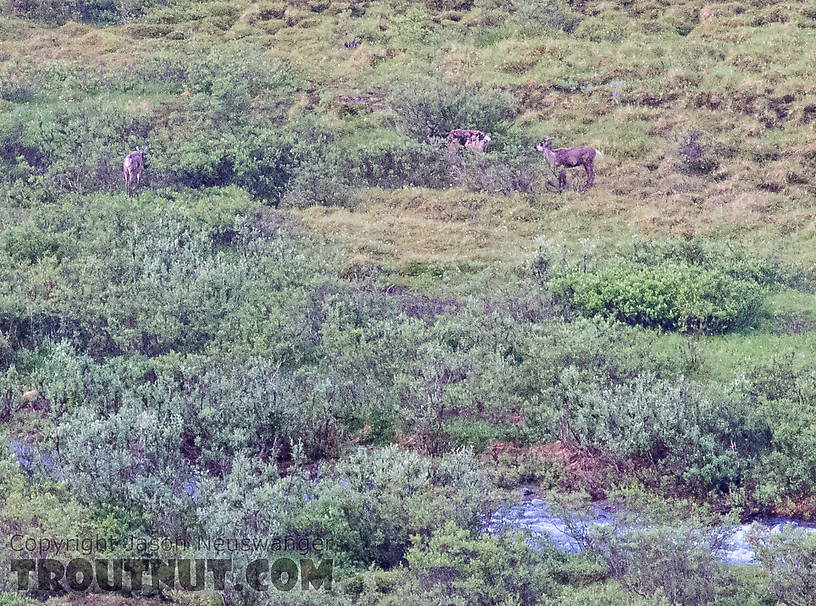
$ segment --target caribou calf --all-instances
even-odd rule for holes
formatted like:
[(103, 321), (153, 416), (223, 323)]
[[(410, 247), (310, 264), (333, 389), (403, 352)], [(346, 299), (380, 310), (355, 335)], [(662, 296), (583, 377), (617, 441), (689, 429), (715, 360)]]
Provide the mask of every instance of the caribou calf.
[(139, 184), (142, 173), (144, 169), (144, 151), (137, 149), (125, 156), (123, 163), (123, 171), (126, 188), (126, 193), (130, 194), (130, 189), (134, 181)]
[(462, 146), (471, 148), (479, 152), (484, 152), (491, 141), (490, 137), (483, 132), (478, 130), (460, 129), (454, 129), (449, 132), (446, 139), (449, 151)]
[(543, 153), (544, 157), (555, 170), (560, 169), (558, 176), (558, 182), (559, 192), (567, 186), (566, 169), (580, 166), (584, 167), (587, 178), (585, 188), (589, 190), (594, 184), (594, 160), (596, 156), (604, 156), (599, 150), (589, 147), (577, 147), (553, 149), (551, 140), (548, 136), (534, 148)]

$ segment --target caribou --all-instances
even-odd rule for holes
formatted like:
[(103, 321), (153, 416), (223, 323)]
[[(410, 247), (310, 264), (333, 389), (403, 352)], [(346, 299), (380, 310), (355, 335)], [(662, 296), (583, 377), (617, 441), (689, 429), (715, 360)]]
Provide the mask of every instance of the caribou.
[(563, 190), (567, 184), (566, 169), (580, 166), (584, 167), (587, 178), (585, 188), (589, 190), (594, 184), (594, 160), (596, 156), (604, 156), (599, 150), (591, 147), (576, 147), (552, 149), (552, 142), (548, 136), (543, 141), (535, 146), (536, 150), (542, 152), (544, 157), (555, 170), (561, 169), (558, 175), (558, 183), (559, 191)]
[(475, 150), (479, 152), (485, 152), (487, 147), (491, 141), (490, 137), (482, 131), (469, 129), (453, 129), (448, 134), (446, 140), (449, 150), (454, 150), (460, 147), (467, 147)]
[(123, 171), (126, 188), (126, 193), (130, 194), (130, 190), (134, 181), (138, 185), (144, 169), (144, 152), (137, 147), (136, 150), (126, 155), (123, 162)]

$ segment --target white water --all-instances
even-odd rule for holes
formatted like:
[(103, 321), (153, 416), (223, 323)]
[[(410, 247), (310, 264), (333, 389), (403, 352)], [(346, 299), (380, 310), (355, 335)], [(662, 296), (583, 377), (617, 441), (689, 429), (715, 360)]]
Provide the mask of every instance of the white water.
[[(516, 528), (530, 531), (533, 537), (549, 538), (558, 548), (570, 552), (577, 552), (581, 550), (580, 544), (572, 535), (562, 519), (549, 508), (545, 500), (538, 498), (531, 498), (523, 501), (511, 507), (501, 508), (493, 514), (485, 530), (492, 534), (497, 534), (508, 528)], [(816, 526), (785, 519), (769, 519), (736, 526), (728, 537), (721, 558), (724, 563), (735, 565), (755, 565), (757, 562), (754, 551), (747, 539), (749, 532), (755, 523), (768, 528), (773, 533), (780, 533), (786, 524), (791, 524), (807, 533), (816, 533)], [(592, 520), (587, 522), (588, 527), (609, 525), (614, 519), (614, 515), (597, 506), (593, 512)]]

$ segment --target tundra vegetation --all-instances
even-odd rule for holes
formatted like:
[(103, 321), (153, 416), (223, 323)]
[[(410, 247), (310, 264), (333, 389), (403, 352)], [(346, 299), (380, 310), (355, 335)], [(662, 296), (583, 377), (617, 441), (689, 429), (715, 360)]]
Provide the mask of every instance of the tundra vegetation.
[[(760, 566), (735, 570), (718, 562), (698, 529), (757, 513), (816, 520), (816, 331), (813, 234), (816, 203), (816, 9), (808, 2), (468, 0), (212, 0), (3, 0), (0, 32), (0, 536), (93, 537), (305, 536), (330, 538), (336, 574), (332, 590), (261, 594), (231, 589), (222, 594), (226, 604), (757, 605), (814, 604), (816, 546), (793, 533), (756, 536)], [(484, 517), (524, 483), (550, 494), (616, 498), (653, 524), (587, 537), (583, 555), (566, 555), (544, 541), (535, 548), (518, 535), (483, 535)], [(548, 135), (561, 147), (584, 145), (603, 150), (591, 191), (572, 172), (566, 192), (557, 192), (535, 144)], [(0, 543), (0, 605), (115, 603), (112, 596), (19, 594), (9, 571), (10, 545)], [(476, 128), (492, 138), (485, 152), (446, 150), (445, 132)], [(122, 158), (136, 148), (147, 150), (139, 186), (127, 195), (122, 184)], [(183, 604), (204, 604), (214, 596), (173, 590), (168, 598)], [(149, 592), (130, 601), (158, 604)]]

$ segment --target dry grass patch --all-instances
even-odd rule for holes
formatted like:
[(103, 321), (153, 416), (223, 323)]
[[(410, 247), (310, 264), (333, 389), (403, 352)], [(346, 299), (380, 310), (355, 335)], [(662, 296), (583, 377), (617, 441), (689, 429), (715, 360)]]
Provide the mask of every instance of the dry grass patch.
[(540, 232), (540, 212), (532, 199), (522, 196), (504, 198), (455, 190), (441, 191), (417, 189), (391, 191), (369, 190), (362, 193), (364, 199), (355, 211), (339, 208), (314, 207), (303, 210), (302, 215), (307, 224), (342, 244), (351, 254), (368, 261), (402, 267), (414, 262), (449, 264), (480, 262), (515, 265), (535, 249), (535, 241)]
[(656, 238), (699, 235), (729, 238), (792, 261), (801, 261), (816, 266), (816, 253), (810, 245), (816, 224), (816, 206), (810, 197), (800, 192), (798, 198), (745, 187), (746, 174), (718, 183), (694, 177), (681, 177), (691, 189), (666, 195), (655, 190), (647, 191), (634, 185), (627, 192), (627, 183), (643, 182), (645, 176), (633, 163), (605, 174), (599, 186), (589, 191), (568, 191), (561, 194), (545, 193), (536, 198), (519, 195), (507, 197), (468, 192), (460, 189), (439, 191), (419, 189), (387, 190), (365, 190), (359, 193), (362, 200), (354, 211), (333, 207), (314, 207), (299, 211), (307, 224), (344, 247), (357, 261), (401, 268), (415, 262), (448, 265), (488, 263), (504, 267), (518, 266), (536, 249), (539, 238), (557, 233), (572, 241), (592, 236), (626, 240), (636, 233)]

